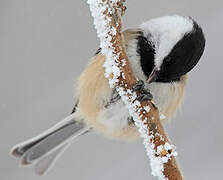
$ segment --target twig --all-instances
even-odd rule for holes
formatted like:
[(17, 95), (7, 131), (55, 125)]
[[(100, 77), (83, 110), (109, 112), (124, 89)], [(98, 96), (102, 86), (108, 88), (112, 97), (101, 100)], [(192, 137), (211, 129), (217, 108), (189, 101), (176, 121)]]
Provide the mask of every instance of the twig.
[(115, 87), (128, 109), (130, 114), (133, 118), (137, 127), (138, 127), (146, 149), (147, 154), (149, 157), (152, 171), (152, 175), (158, 177), (159, 180), (183, 180), (179, 169), (177, 165), (175, 157), (177, 154), (173, 145), (171, 145), (160, 122), (159, 113), (153, 102), (143, 101), (144, 102), (134, 101), (139, 93), (135, 93), (132, 89), (133, 85), (137, 82), (132, 71), (123, 45), (121, 32), (122, 28), (121, 17), (124, 13), (126, 8), (123, 4), (125, 0), (88, 0), (94, 21), (95, 26), (101, 44), (102, 52), (106, 57), (105, 65), (105, 75), (109, 80), (111, 88)]

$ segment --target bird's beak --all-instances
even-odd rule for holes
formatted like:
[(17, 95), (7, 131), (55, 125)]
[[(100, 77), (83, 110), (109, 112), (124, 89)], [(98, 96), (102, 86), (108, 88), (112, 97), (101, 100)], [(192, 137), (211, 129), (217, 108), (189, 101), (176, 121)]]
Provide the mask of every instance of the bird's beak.
[(149, 84), (156, 81), (158, 77), (157, 71), (158, 73), (158, 71), (156, 67), (154, 67), (154, 68), (149, 76), (148, 80), (147, 78), (147, 83), (149, 83)]

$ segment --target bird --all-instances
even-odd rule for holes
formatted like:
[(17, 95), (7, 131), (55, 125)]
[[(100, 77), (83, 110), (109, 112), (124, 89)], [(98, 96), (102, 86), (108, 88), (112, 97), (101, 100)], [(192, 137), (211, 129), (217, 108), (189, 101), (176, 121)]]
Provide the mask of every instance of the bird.
[[(172, 118), (180, 107), (182, 102), (188, 77), (188, 73), (195, 67), (201, 58), (204, 52), (206, 40), (202, 29), (192, 17), (176, 15), (167, 15), (169, 16), (158, 17), (145, 22), (136, 28), (128, 29), (122, 32), (123, 45), (129, 60), (130, 66), (137, 81), (134, 87), (137, 90), (142, 89), (142, 94), (139, 99), (148, 100), (153, 100), (160, 113), (164, 116), (166, 120)], [(126, 106), (122, 101), (120, 96), (115, 88), (110, 88), (108, 80), (104, 75), (105, 73), (105, 57), (101, 52), (100, 48), (90, 60), (77, 81), (76, 92), (76, 103), (70, 115), (49, 129), (35, 137), (16, 145), (11, 149), (10, 154), (19, 159), (22, 166), (34, 165), (36, 173), (40, 175), (46, 174), (60, 155), (72, 142), (76, 138), (91, 131), (94, 131), (103, 135), (108, 138), (132, 142), (140, 138), (139, 133), (133, 119), (130, 115)]]

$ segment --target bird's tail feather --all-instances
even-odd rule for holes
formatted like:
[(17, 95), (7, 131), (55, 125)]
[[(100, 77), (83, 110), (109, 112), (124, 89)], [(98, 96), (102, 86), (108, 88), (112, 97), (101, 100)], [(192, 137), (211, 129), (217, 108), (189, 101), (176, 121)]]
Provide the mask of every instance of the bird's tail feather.
[(42, 175), (46, 174), (54, 164), (56, 161), (64, 151), (68, 148), (71, 143), (67, 142), (69, 143), (64, 144), (58, 148), (56, 149), (52, 152), (43, 157), (37, 162), (36, 161), (35, 168), (35, 173), (41, 176)]
[(68, 147), (71, 142), (71, 140), (80, 135), (83, 134), (89, 130), (89, 128), (85, 126), (83, 122), (77, 120), (78, 117), (74, 113), (69, 116), (51, 128), (47, 130), (39, 135), (31, 139), (21, 143), (12, 148), (11, 155), (12, 155), (21, 159), (21, 164), (26, 165), (35, 164), (35, 170), (37, 174), (41, 175), (45, 173), (52, 165), (63, 151)]

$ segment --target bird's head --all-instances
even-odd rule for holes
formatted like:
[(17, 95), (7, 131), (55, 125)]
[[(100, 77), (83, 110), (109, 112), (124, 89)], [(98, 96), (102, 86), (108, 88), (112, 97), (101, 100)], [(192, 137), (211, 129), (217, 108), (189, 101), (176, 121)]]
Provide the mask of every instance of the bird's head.
[(157, 82), (175, 82), (180, 80), (182, 76), (186, 74), (193, 69), (198, 62), (202, 55), (204, 51), (205, 43), (205, 38), (202, 30), (200, 26), (190, 17), (186, 17), (175, 15), (173, 16), (167, 16), (150, 20), (150, 21), (143, 23), (140, 28), (140, 35), (138, 36), (137, 51), (140, 56), (140, 60), (142, 69), (144, 73), (148, 79), (147, 81), (148, 83)]

